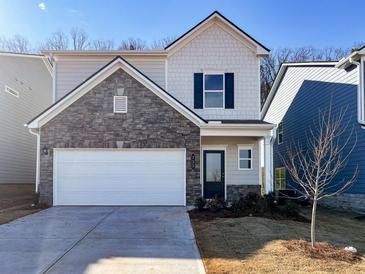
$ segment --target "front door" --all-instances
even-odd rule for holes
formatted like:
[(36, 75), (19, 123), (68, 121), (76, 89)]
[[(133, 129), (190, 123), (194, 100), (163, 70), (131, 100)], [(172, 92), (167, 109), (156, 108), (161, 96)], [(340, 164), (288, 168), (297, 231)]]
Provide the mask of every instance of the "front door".
[(220, 198), (224, 199), (225, 195), (225, 186), (224, 153), (226, 153), (222, 150), (204, 150), (203, 153), (203, 179), (204, 187), (203, 185), (204, 193), (204, 198), (209, 199), (217, 196)]

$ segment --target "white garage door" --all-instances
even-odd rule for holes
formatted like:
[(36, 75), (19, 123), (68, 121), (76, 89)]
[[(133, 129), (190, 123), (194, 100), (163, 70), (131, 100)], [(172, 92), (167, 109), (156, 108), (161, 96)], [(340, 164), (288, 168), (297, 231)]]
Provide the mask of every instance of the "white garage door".
[(179, 149), (151, 150), (146, 149), (142, 150), (127, 149), (123, 150), (111, 149), (107, 150), (69, 149), (56, 149), (54, 157), (54, 205), (185, 205), (185, 150)]

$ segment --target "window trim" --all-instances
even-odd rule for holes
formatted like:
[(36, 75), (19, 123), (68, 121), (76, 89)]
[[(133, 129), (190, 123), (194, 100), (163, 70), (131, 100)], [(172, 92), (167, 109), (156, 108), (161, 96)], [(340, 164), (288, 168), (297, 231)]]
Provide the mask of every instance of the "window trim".
[[(283, 122), (281, 121), (278, 125), (277, 138), (277, 142), (279, 145), (283, 143), (284, 131), (283, 126)], [(281, 143), (280, 140), (280, 133), (281, 135)], [(281, 131), (280, 129), (281, 127)]]
[(5, 85), (5, 92), (17, 98), (19, 98), (19, 93), (20, 95), (19, 91), (16, 90), (12, 88), (7, 85)]
[[(237, 156), (238, 170), (253, 170), (253, 146), (251, 145), (237, 145), (238, 147), (237, 152)], [(240, 158), (240, 150), (251, 150), (251, 158)], [(250, 160), (250, 168), (241, 168), (240, 165), (240, 160)]]
[[(203, 109), (218, 109), (220, 110), (225, 109), (225, 72), (219, 71), (215, 72), (203, 72)], [(222, 75), (223, 80), (222, 89), (223, 90), (205, 90), (205, 76), (208, 75)], [(222, 103), (222, 107), (206, 107), (205, 104), (205, 96), (206, 92), (211, 93), (222, 93), (223, 99)]]
[[(127, 96), (123, 96), (118, 95), (114, 96), (113, 97), (113, 113), (127, 113), (128, 111), (128, 100)], [(126, 106), (125, 111), (120, 111), (116, 110), (116, 99), (118, 98), (125, 98), (125, 102)]]
[[(286, 168), (282, 166), (275, 168), (274, 171), (275, 179), (274, 181), (275, 191), (280, 190), (285, 190), (286, 188)], [(285, 184), (285, 188), (281, 188), (281, 186), (278, 190), (277, 186), (277, 182), (278, 178), (276, 175), (276, 171), (279, 170), (284, 170), (283, 177), (280, 177), (280, 180), (285, 180), (283, 181)], [(282, 182), (280, 184), (282, 187)]]

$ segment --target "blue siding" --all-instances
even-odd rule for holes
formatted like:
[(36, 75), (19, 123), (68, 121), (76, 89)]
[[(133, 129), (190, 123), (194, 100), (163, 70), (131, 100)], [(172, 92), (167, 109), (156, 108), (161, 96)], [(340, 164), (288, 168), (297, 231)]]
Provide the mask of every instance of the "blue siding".
[[(280, 155), (285, 156), (287, 146), (291, 143), (300, 143), (305, 149), (307, 138), (310, 128), (318, 122), (319, 111), (328, 109), (332, 100), (332, 106), (334, 115), (338, 114), (342, 109), (346, 109), (346, 115), (344, 123), (349, 123), (348, 129), (344, 137), (345, 139), (351, 132), (352, 127), (354, 131), (351, 137), (349, 145), (350, 148), (357, 138), (355, 149), (350, 156), (347, 165), (338, 175), (334, 181), (338, 181), (342, 178), (350, 178), (358, 165), (359, 173), (357, 180), (347, 193), (358, 194), (365, 194), (365, 130), (361, 128), (357, 122), (357, 85), (327, 82), (313, 81), (304, 81), (291, 105), (287, 111), (283, 119), (284, 136), (283, 143), (278, 145), (276, 140), (274, 147), (274, 168), (282, 166)], [(287, 180), (287, 185), (295, 186), (287, 172), (286, 176)]]

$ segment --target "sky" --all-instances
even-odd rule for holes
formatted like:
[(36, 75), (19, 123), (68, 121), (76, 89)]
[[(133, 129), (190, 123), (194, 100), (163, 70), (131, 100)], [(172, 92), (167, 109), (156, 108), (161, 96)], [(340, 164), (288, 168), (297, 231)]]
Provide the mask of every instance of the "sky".
[(53, 32), (60, 30), (67, 32), (74, 27), (82, 28), (94, 39), (113, 39), (117, 46), (120, 40), (130, 37), (140, 38), (150, 43), (155, 39), (170, 36), (179, 36), (216, 10), (232, 21), (257, 40), (269, 48), (312, 46), (320, 49), (327, 46), (342, 47), (352, 47), (355, 42), (365, 41), (365, 18), (360, 11), (365, 10), (365, 1), (341, 0), (243, 0), (239, 1), (231, 0), (131, 0), (83, 0), (46, 0), (42, 1), (28, 0), (0, 0), (0, 37), (9, 37), (16, 34), (24, 35), (34, 46), (45, 40)]

